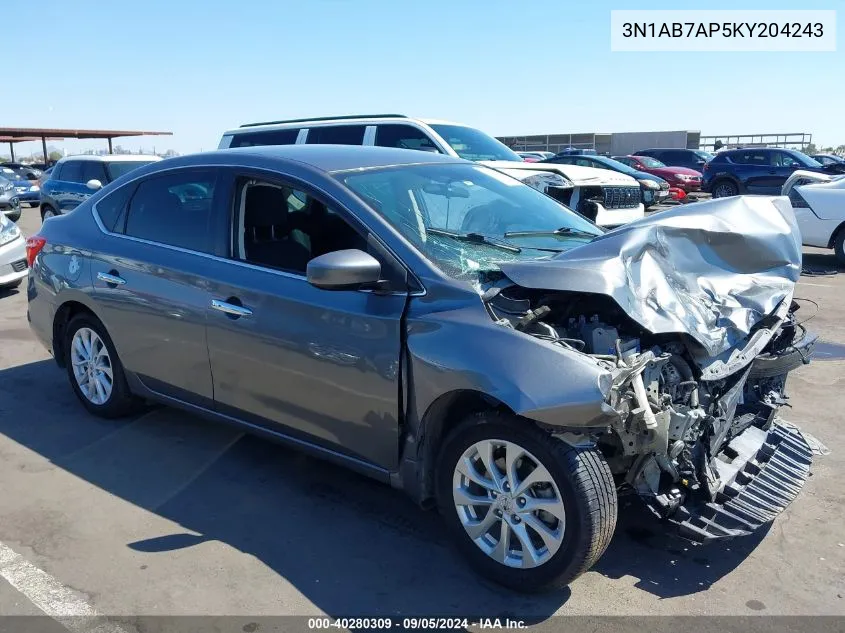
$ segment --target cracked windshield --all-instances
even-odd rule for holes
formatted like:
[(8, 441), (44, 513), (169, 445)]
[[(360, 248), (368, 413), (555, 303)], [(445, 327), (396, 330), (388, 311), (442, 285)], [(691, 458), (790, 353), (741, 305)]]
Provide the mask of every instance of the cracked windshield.
[(342, 176), (344, 182), (393, 225), (429, 259), (447, 274), (457, 278), (476, 279), (483, 273), (498, 271), (500, 262), (550, 257), (583, 244), (602, 234), (602, 230), (556, 201), (517, 180), (486, 167), (461, 164), (444, 164), (382, 169)]

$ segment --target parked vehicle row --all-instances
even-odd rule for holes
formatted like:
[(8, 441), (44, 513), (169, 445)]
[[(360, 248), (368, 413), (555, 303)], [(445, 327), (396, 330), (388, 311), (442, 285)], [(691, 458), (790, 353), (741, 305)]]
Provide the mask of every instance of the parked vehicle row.
[(40, 189), (36, 182), (40, 172), (36, 170), (16, 169), (4, 164), (0, 166), (0, 176), (1, 176), (12, 183), (14, 191), (19, 203), (26, 203), (33, 207), (38, 205), (40, 198)]
[(641, 190), (641, 199), (645, 208), (665, 201), (668, 197), (669, 184), (661, 178), (632, 168), (622, 162), (599, 155), (582, 155), (568, 154), (554, 156), (543, 161), (543, 163), (573, 165), (601, 169), (605, 169), (631, 176), (639, 183)]
[(15, 184), (10, 180), (0, 175), (0, 214), (11, 219), (13, 221), (17, 221), (21, 214), (19, 203), (18, 195), (16, 191)]
[(442, 121), (418, 119), (399, 115), (355, 115), (355, 116), (291, 120), (249, 124), (225, 132), (219, 144), (219, 149), (267, 145), (333, 144), (389, 147), (427, 151), (465, 159), (494, 167), (554, 197), (604, 228), (618, 226), (642, 217), (644, 212), (639, 183), (625, 175), (593, 168), (525, 162), (520, 156), (496, 139), (481, 131), (464, 125)]
[(787, 179), (797, 170), (811, 171), (821, 173), (838, 171), (836, 166), (825, 166), (801, 152), (795, 150), (775, 148), (747, 148), (721, 151), (705, 165), (702, 189), (716, 197), (724, 197), (747, 194), (779, 195)]

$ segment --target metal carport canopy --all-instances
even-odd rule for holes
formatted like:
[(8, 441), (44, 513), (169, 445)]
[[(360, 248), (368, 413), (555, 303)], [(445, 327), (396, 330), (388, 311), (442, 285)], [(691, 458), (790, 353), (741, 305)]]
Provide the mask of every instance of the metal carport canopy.
[[(109, 153), (113, 153), (112, 139), (119, 137), (144, 136), (155, 136), (172, 135), (172, 132), (119, 130), (94, 130), (51, 128), (6, 128), (0, 127), (0, 137), (10, 144), (10, 149), (13, 142), (21, 142), (25, 140), (34, 140), (41, 139), (45, 165), (48, 161), (46, 143), (47, 139), (59, 140), (67, 138), (86, 139), (92, 139), (99, 138), (108, 140)], [(9, 139), (21, 139), (19, 141)]]

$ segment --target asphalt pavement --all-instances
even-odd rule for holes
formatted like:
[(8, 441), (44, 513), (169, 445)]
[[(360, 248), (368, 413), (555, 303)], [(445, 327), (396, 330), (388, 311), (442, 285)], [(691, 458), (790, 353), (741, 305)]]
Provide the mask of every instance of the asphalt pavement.
[[(26, 321), (26, 289), (0, 293), (0, 615), (49, 614), (73, 630), (88, 630), (63, 616), (230, 615), (243, 619), (245, 632), (261, 628), (249, 618), (272, 615), (482, 615), (517, 618), (543, 628), (556, 628), (554, 615), (845, 615), (845, 443), (842, 433), (844, 372), (845, 316), (845, 269), (836, 275), (803, 277), (795, 295), (819, 303), (819, 313), (808, 323), (828, 344), (824, 358), (798, 370), (791, 378), (791, 405), (784, 415), (819, 438), (832, 452), (816, 459), (812, 476), (795, 502), (765, 532), (729, 542), (694, 547), (631, 506), (623, 507), (611, 547), (594, 568), (564, 591), (535, 596), (517, 595), (478, 579), (452, 549), (437, 514), (418, 509), (398, 491), (260, 439), (165, 408), (152, 408), (133, 418), (112, 422), (94, 418), (76, 401), (65, 376), (31, 334)], [(838, 270), (832, 253), (807, 249), (806, 264), (818, 270)], [(37, 209), (24, 209), (20, 227), (30, 235), (41, 225)], [(809, 318), (815, 309), (809, 302), (800, 314)]]

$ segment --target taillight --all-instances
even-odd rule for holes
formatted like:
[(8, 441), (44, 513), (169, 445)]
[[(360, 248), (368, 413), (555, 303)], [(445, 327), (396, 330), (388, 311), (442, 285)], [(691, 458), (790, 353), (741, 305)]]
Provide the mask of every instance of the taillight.
[(709, 164), (707, 163), (705, 163), (702, 167), (701, 171), (704, 172), (708, 171), (709, 169)]
[(28, 238), (26, 242), (26, 254), (28, 266), (32, 267), (36, 257), (46, 244), (47, 240), (44, 238), (36, 235)]

